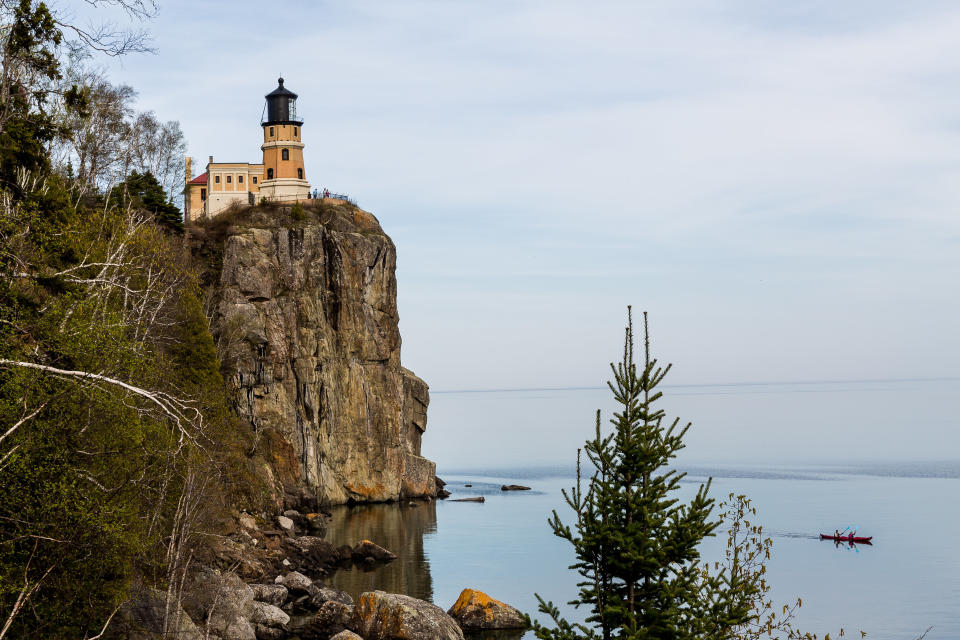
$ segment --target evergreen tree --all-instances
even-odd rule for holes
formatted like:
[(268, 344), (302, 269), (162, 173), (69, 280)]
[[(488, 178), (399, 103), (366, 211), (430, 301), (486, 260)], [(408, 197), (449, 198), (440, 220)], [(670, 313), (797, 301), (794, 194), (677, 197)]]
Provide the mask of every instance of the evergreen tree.
[(662, 394), (657, 389), (672, 366), (661, 367), (651, 358), (646, 313), (644, 317), (644, 353), (639, 370), (634, 361), (634, 338), (632, 318), (629, 314), (622, 362), (611, 366), (614, 380), (608, 384), (620, 408), (611, 421), (613, 432), (604, 435), (598, 410), (594, 438), (584, 444), (587, 457), (594, 470), (584, 490), (579, 479), (579, 451), (577, 486), (563, 494), (577, 516), (573, 527), (563, 524), (555, 510), (549, 522), (554, 534), (572, 543), (577, 560), (571, 567), (581, 575), (579, 596), (569, 604), (590, 608), (585, 625), (562, 620), (556, 607), (538, 596), (541, 611), (554, 619), (555, 629), (535, 624), (536, 637), (546, 640), (571, 640), (583, 638), (634, 639), (728, 638), (749, 618), (752, 587), (722, 571), (710, 576), (701, 566), (698, 545), (720, 525), (712, 515), (714, 500), (708, 497), (710, 482), (702, 485), (689, 503), (681, 503), (675, 495), (684, 476), (667, 466), (684, 446), (682, 440), (691, 424), (681, 427), (678, 418), (669, 423), (663, 410), (655, 407)]
[(181, 210), (167, 200), (167, 195), (162, 186), (151, 172), (140, 173), (133, 171), (125, 181), (113, 189), (112, 196), (124, 207), (132, 207), (141, 209), (153, 214), (155, 222), (163, 227), (178, 233), (183, 232), (183, 224)]

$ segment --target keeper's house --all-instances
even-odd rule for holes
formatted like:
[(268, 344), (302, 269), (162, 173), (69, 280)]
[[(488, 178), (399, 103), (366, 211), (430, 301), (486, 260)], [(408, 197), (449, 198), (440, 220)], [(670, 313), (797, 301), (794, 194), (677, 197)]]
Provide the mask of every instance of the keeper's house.
[(261, 123), (263, 131), (262, 164), (238, 163), (215, 163), (211, 155), (203, 173), (193, 178), (190, 158), (186, 158), (186, 183), (184, 189), (184, 221), (189, 222), (215, 215), (235, 203), (254, 204), (263, 200), (278, 202), (291, 202), (308, 199), (310, 194), (310, 185), (305, 176), (301, 135), (303, 122), (297, 118), (296, 109), (297, 95), (284, 87), (284, 79), (280, 78), (276, 89), (266, 95), (265, 119)]

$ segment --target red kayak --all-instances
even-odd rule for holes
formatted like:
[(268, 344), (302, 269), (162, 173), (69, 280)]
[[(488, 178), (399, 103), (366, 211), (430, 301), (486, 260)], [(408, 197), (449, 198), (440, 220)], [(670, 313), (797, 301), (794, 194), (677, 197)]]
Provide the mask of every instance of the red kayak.
[(865, 543), (870, 544), (873, 537), (858, 537), (851, 535), (841, 536), (837, 536), (824, 534), (820, 534), (820, 540), (831, 540), (839, 542)]

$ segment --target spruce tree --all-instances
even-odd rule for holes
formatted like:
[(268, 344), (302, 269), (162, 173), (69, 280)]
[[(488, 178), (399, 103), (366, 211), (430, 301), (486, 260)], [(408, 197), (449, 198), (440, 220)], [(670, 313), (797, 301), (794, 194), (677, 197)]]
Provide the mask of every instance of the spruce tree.
[(570, 567), (580, 573), (579, 596), (569, 604), (590, 609), (584, 625), (563, 620), (555, 606), (539, 597), (540, 611), (554, 619), (555, 629), (534, 624), (537, 637), (546, 640), (571, 640), (583, 638), (632, 639), (730, 638), (734, 629), (749, 618), (752, 590), (723, 572), (710, 576), (701, 565), (698, 547), (720, 524), (712, 515), (714, 500), (708, 497), (710, 482), (700, 486), (695, 496), (685, 504), (676, 497), (683, 475), (670, 467), (691, 424), (680, 427), (680, 419), (668, 420), (663, 410), (656, 406), (662, 395), (657, 389), (672, 366), (661, 367), (651, 356), (646, 312), (644, 316), (644, 356), (639, 368), (634, 361), (634, 338), (632, 318), (629, 309), (622, 362), (611, 365), (613, 381), (607, 383), (619, 407), (610, 422), (614, 429), (604, 434), (598, 410), (594, 436), (584, 447), (592, 471), (585, 488), (581, 485), (579, 451), (577, 485), (563, 495), (577, 517), (573, 526), (564, 524), (555, 510), (549, 522), (554, 534), (572, 543), (577, 561)]
[(153, 214), (154, 220), (158, 225), (176, 233), (182, 233), (183, 228), (182, 212), (168, 200), (167, 195), (162, 186), (151, 172), (140, 173), (133, 171), (125, 181), (113, 188), (112, 197), (124, 207), (130, 206), (141, 209)]

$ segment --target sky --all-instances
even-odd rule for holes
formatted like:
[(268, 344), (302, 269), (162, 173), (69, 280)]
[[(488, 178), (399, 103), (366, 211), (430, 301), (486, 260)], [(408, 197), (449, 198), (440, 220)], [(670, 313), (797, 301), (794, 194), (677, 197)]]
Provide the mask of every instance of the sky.
[(164, 2), (148, 27), (157, 52), (104, 62), (114, 82), (131, 84), (139, 93), (138, 107), (182, 124), (193, 158), (258, 162), (263, 97), (283, 74), (287, 87), (298, 93), (308, 179), (315, 186), (349, 194), (376, 216), (398, 247), (398, 299), (404, 363), (437, 390), (602, 386), (621, 351), (627, 304), (649, 312), (654, 354), (675, 364), (670, 381), (678, 384), (960, 377), (960, 296), (960, 6), (956, 2), (681, 0), (676, 2), (535, 0), (270, 2)]

